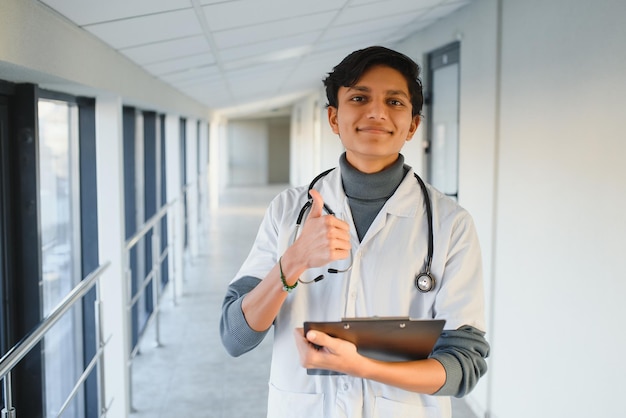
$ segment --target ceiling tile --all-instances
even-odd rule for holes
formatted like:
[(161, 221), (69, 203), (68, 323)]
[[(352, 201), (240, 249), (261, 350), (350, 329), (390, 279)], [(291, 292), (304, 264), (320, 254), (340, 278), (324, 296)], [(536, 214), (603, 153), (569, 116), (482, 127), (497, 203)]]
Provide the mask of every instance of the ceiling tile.
[(201, 34), (202, 30), (193, 10), (184, 10), (180, 11), (170, 12), (99, 24), (84, 27), (89, 31), (117, 49), (164, 41), (167, 40), (192, 36)]
[(443, 5), (435, 7), (428, 12), (424, 17), (431, 19), (438, 19), (450, 14), (468, 3), (468, 1), (455, 1), (453, 2), (449, 2)]
[(184, 71), (188, 71), (198, 67), (202, 68), (214, 63), (215, 61), (210, 54), (201, 54), (162, 62), (145, 66), (146, 69), (153, 74), (158, 75), (169, 74)]
[(137, 63), (142, 64), (150, 64), (201, 53), (208, 52), (209, 48), (208, 42), (204, 36), (192, 36), (190, 37), (160, 42), (139, 46), (122, 49), (121, 52)]
[(108, 0), (104, 1), (94, 0), (39, 0), (43, 3), (54, 9), (80, 26), (97, 23), (123, 19), (168, 11), (191, 8), (191, 4), (189, 0), (151, 0), (147, 1), (127, 0)]
[(352, 35), (348, 35), (337, 37), (330, 39), (324, 39), (316, 44), (317, 49), (322, 51), (325, 50), (341, 48), (347, 47), (353, 50), (361, 49), (373, 45), (381, 45), (387, 43), (389, 38), (394, 34), (388, 28), (384, 28), (376, 31), (371, 31), (365, 34), (361, 33), (356, 33)]
[(277, 78), (281, 78), (277, 75), (287, 73), (291, 70), (292, 66), (296, 64), (298, 60), (294, 59), (289, 62), (283, 63), (267, 63), (241, 68), (239, 68), (228, 71), (227, 76), (229, 82), (239, 82), (247, 80), (251, 82), (256, 82), (259, 78), (274, 74)]
[(222, 78), (220, 70), (218, 66), (214, 64), (209, 64), (209, 65), (191, 68), (186, 71), (160, 75), (159, 78), (175, 85), (187, 85), (196, 82), (206, 81), (211, 79)]
[(351, 6), (343, 10), (334, 23), (335, 26), (343, 25), (361, 21), (369, 21), (376, 20), (382, 17), (398, 15), (405, 15), (410, 13), (414, 18), (425, 12), (430, 8), (442, 2), (442, 0), (390, 0), (372, 3), (355, 7)]
[(219, 108), (228, 106), (232, 104), (233, 100), (232, 94), (219, 83), (214, 84), (196, 85), (180, 89), (186, 94), (202, 103), (205, 103), (209, 106), (215, 108)]
[(235, 2), (220, 3), (202, 7), (211, 31), (218, 31), (227, 29), (236, 28), (287, 19), (330, 11), (335, 11), (340, 9), (342, 5), (342, 1), (332, 0), (301, 1), (285, 0), (259, 1), (258, 0), (242, 0)]
[[(402, 15), (382, 18), (374, 20), (368, 21), (367, 24), (361, 23), (332, 27), (324, 33), (322, 40), (334, 40), (339, 39), (345, 36), (353, 36), (367, 33), (371, 31), (378, 31), (383, 38), (387, 35), (393, 33), (409, 24), (414, 18), (410, 13), (406, 15)], [(366, 25), (367, 29), (363, 30)]]
[(248, 44), (253, 40), (256, 42), (276, 39), (311, 32), (322, 31), (326, 26), (335, 14), (335, 12), (327, 12), (318, 14), (298, 17), (281, 21), (216, 32), (214, 35), (215, 40), (219, 48), (226, 48)]

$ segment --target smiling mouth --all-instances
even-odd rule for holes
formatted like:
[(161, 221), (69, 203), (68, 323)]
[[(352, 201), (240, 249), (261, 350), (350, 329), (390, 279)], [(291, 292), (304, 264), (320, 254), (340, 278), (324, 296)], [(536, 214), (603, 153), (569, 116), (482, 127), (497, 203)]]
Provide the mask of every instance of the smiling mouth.
[(363, 127), (357, 127), (357, 132), (377, 133), (382, 134), (392, 134), (392, 131), (389, 130), (381, 127), (367, 126)]

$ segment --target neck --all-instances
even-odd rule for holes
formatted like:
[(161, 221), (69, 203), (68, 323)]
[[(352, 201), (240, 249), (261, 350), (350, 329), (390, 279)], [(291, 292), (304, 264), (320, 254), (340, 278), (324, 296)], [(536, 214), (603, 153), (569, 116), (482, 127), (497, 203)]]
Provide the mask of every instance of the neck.
[(395, 154), (388, 157), (384, 159), (379, 158), (379, 157), (369, 160), (366, 158), (355, 158), (353, 154), (352, 156), (349, 152), (344, 153), (347, 162), (354, 168), (362, 173), (369, 174), (377, 173), (386, 169), (396, 163), (401, 154)]
[(385, 198), (392, 194), (402, 180), (408, 169), (404, 164), (404, 158), (400, 153), (394, 162), (383, 169), (373, 173), (366, 173), (351, 165), (344, 152), (340, 158), (340, 165), (342, 172), (342, 179), (345, 191), (348, 196), (363, 199), (376, 199)]

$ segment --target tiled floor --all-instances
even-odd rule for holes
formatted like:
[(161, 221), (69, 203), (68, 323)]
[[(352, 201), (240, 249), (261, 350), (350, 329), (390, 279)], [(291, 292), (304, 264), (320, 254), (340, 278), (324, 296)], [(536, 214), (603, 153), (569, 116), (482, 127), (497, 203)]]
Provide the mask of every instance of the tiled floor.
[[(170, 293), (164, 294), (160, 322), (161, 346), (156, 348), (153, 329), (147, 331), (142, 343), (140, 355), (135, 358), (132, 369), (132, 418), (184, 417), (189, 418), (263, 418), (266, 414), (267, 383), (271, 350), (271, 337), (267, 339), (256, 349), (236, 359), (230, 357), (222, 347), (219, 336), (219, 321), (222, 299), (227, 285), (246, 256), (268, 202), (283, 186), (260, 188), (235, 188), (227, 190), (222, 197), (220, 209), (211, 215), (208, 235), (203, 237), (200, 256), (187, 262), (185, 268), (184, 295), (174, 307)], [(453, 400), (453, 418), (476, 418), (462, 401)]]

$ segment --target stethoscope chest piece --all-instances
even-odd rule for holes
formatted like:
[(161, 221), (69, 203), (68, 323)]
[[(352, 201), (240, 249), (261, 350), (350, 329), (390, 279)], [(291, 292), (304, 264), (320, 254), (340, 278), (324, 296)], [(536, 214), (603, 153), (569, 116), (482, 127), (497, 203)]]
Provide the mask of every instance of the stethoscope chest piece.
[(435, 280), (429, 273), (425, 272), (419, 274), (415, 279), (415, 286), (420, 292), (425, 293), (430, 292), (435, 286)]

